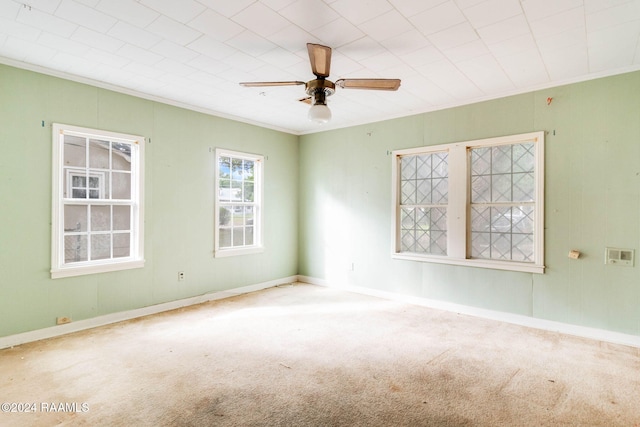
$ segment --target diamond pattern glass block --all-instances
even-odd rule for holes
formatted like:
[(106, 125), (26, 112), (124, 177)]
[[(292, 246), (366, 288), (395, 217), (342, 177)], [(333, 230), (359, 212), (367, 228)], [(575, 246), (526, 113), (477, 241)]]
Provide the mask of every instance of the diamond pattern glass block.
[(534, 200), (535, 192), (535, 188), (534, 173), (515, 173), (511, 176), (513, 177), (512, 192), (512, 201), (525, 202)]
[(405, 156), (401, 158), (400, 169), (400, 250), (404, 252), (445, 255), (447, 250), (447, 241), (446, 205), (448, 201), (448, 153), (444, 152)]
[(471, 254), (472, 258), (487, 259), (491, 259), (491, 255), (490, 246), (491, 237), (490, 233), (478, 232), (472, 232), (471, 237), (472, 237)]
[(525, 144), (517, 144), (513, 145), (512, 151), (513, 161), (513, 166), (512, 168), (514, 173), (523, 172), (533, 172), (535, 167), (535, 160), (534, 143), (527, 143)]
[(405, 156), (407, 157), (402, 157), (401, 162), (401, 179), (404, 180), (416, 179), (416, 156)]
[(416, 181), (414, 180), (401, 181), (401, 204), (415, 204), (416, 200)]
[(471, 208), (471, 256), (476, 258), (508, 260), (526, 262), (534, 262), (534, 206), (535, 198), (535, 144), (531, 142), (472, 149), (470, 158), (471, 164), (470, 190)]
[(500, 146), (496, 146), (491, 148), (492, 153), (491, 158), (492, 165), (491, 170), (492, 174), (498, 174), (511, 173), (512, 169), (512, 165), (511, 152), (512, 145), (504, 145)]

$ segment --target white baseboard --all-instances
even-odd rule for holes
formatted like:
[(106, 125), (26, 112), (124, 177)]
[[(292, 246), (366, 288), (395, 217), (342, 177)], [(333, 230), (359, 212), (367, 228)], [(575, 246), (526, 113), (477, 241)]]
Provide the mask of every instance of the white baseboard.
[(640, 348), (640, 336), (633, 335), (576, 325), (515, 314), (479, 308), (441, 301), (361, 287), (335, 285), (322, 279), (299, 275), (297, 280), (300, 282), (333, 288), (382, 298), (401, 302), (416, 305), (468, 315), (549, 331), (612, 343), (625, 345)]
[(87, 319), (13, 335), (0, 337), (0, 349), (11, 347), (26, 343), (40, 340), (123, 321), (206, 302), (222, 299), (277, 286), (282, 284), (296, 282), (297, 275), (237, 288), (209, 293), (197, 296), (141, 308), (99, 316)]

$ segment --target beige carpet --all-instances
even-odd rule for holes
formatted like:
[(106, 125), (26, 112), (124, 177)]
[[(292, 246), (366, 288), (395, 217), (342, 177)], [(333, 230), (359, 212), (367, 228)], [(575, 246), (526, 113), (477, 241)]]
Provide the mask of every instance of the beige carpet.
[(293, 284), (0, 351), (1, 408), (31, 412), (0, 412), (0, 426), (42, 426), (65, 425), (112, 426), (491, 426), (640, 426), (640, 350), (576, 338), (309, 285)]

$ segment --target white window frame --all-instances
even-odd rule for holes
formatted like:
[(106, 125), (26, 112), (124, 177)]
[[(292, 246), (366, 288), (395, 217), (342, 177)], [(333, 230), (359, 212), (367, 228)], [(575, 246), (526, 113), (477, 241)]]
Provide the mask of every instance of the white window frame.
[[(53, 154), (52, 159), (52, 234), (51, 275), (53, 279), (144, 267), (144, 155), (145, 137), (55, 123), (52, 127)], [(72, 135), (87, 138), (94, 138), (130, 144), (132, 148), (131, 153), (131, 200), (124, 201), (104, 198), (105, 174), (98, 171), (89, 173), (89, 177), (101, 175), (100, 199), (75, 199), (71, 197), (71, 177), (76, 171), (64, 167), (64, 135)], [(66, 263), (64, 251), (64, 208), (68, 205), (131, 206), (130, 234), (131, 232), (129, 257), (122, 257)], [(65, 189), (65, 173), (68, 184)]]
[[(545, 268), (544, 263), (544, 131), (530, 133), (408, 149), (396, 150), (392, 153), (392, 258), (417, 261), (526, 272), (542, 274)], [(521, 143), (533, 142), (535, 146), (535, 166), (534, 177), (535, 185), (534, 218), (534, 229), (533, 233), (534, 249), (533, 262), (524, 262), (500, 260), (476, 259), (470, 257), (470, 241), (471, 237), (470, 224), (470, 184), (471, 180), (470, 149), (475, 148)], [(401, 208), (400, 173), (400, 164), (402, 156), (421, 154), (429, 154), (433, 152), (448, 152), (448, 184), (449, 188), (447, 210), (447, 255), (438, 255), (400, 252), (400, 212)]]
[[(260, 155), (229, 150), (221, 148), (215, 148), (214, 170), (215, 174), (214, 215), (214, 258), (260, 253), (264, 251), (263, 240), (263, 228), (264, 214), (263, 210), (264, 166), (264, 156)], [(219, 157), (230, 157), (234, 159), (242, 159), (249, 160), (254, 162), (254, 202), (229, 202), (221, 201), (219, 197), (220, 188)], [(226, 204), (229, 204), (254, 207), (254, 227), (253, 244), (244, 246), (228, 247), (220, 247), (220, 208)]]

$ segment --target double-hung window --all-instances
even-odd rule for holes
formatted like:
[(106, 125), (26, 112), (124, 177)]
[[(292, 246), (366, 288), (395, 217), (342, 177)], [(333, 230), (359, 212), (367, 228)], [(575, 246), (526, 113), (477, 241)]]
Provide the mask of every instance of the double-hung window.
[(216, 172), (215, 185), (216, 189), (215, 226), (216, 231), (214, 253), (217, 257), (254, 253), (263, 251), (262, 240), (262, 204), (263, 156), (220, 149), (216, 149)]
[(393, 254), (395, 258), (540, 273), (544, 271), (543, 241), (544, 237), (544, 131), (525, 134), (393, 151)]
[(52, 259), (51, 276), (55, 278), (142, 267), (144, 263), (143, 252), (143, 166), (144, 137), (58, 124), (53, 125), (53, 168)]

